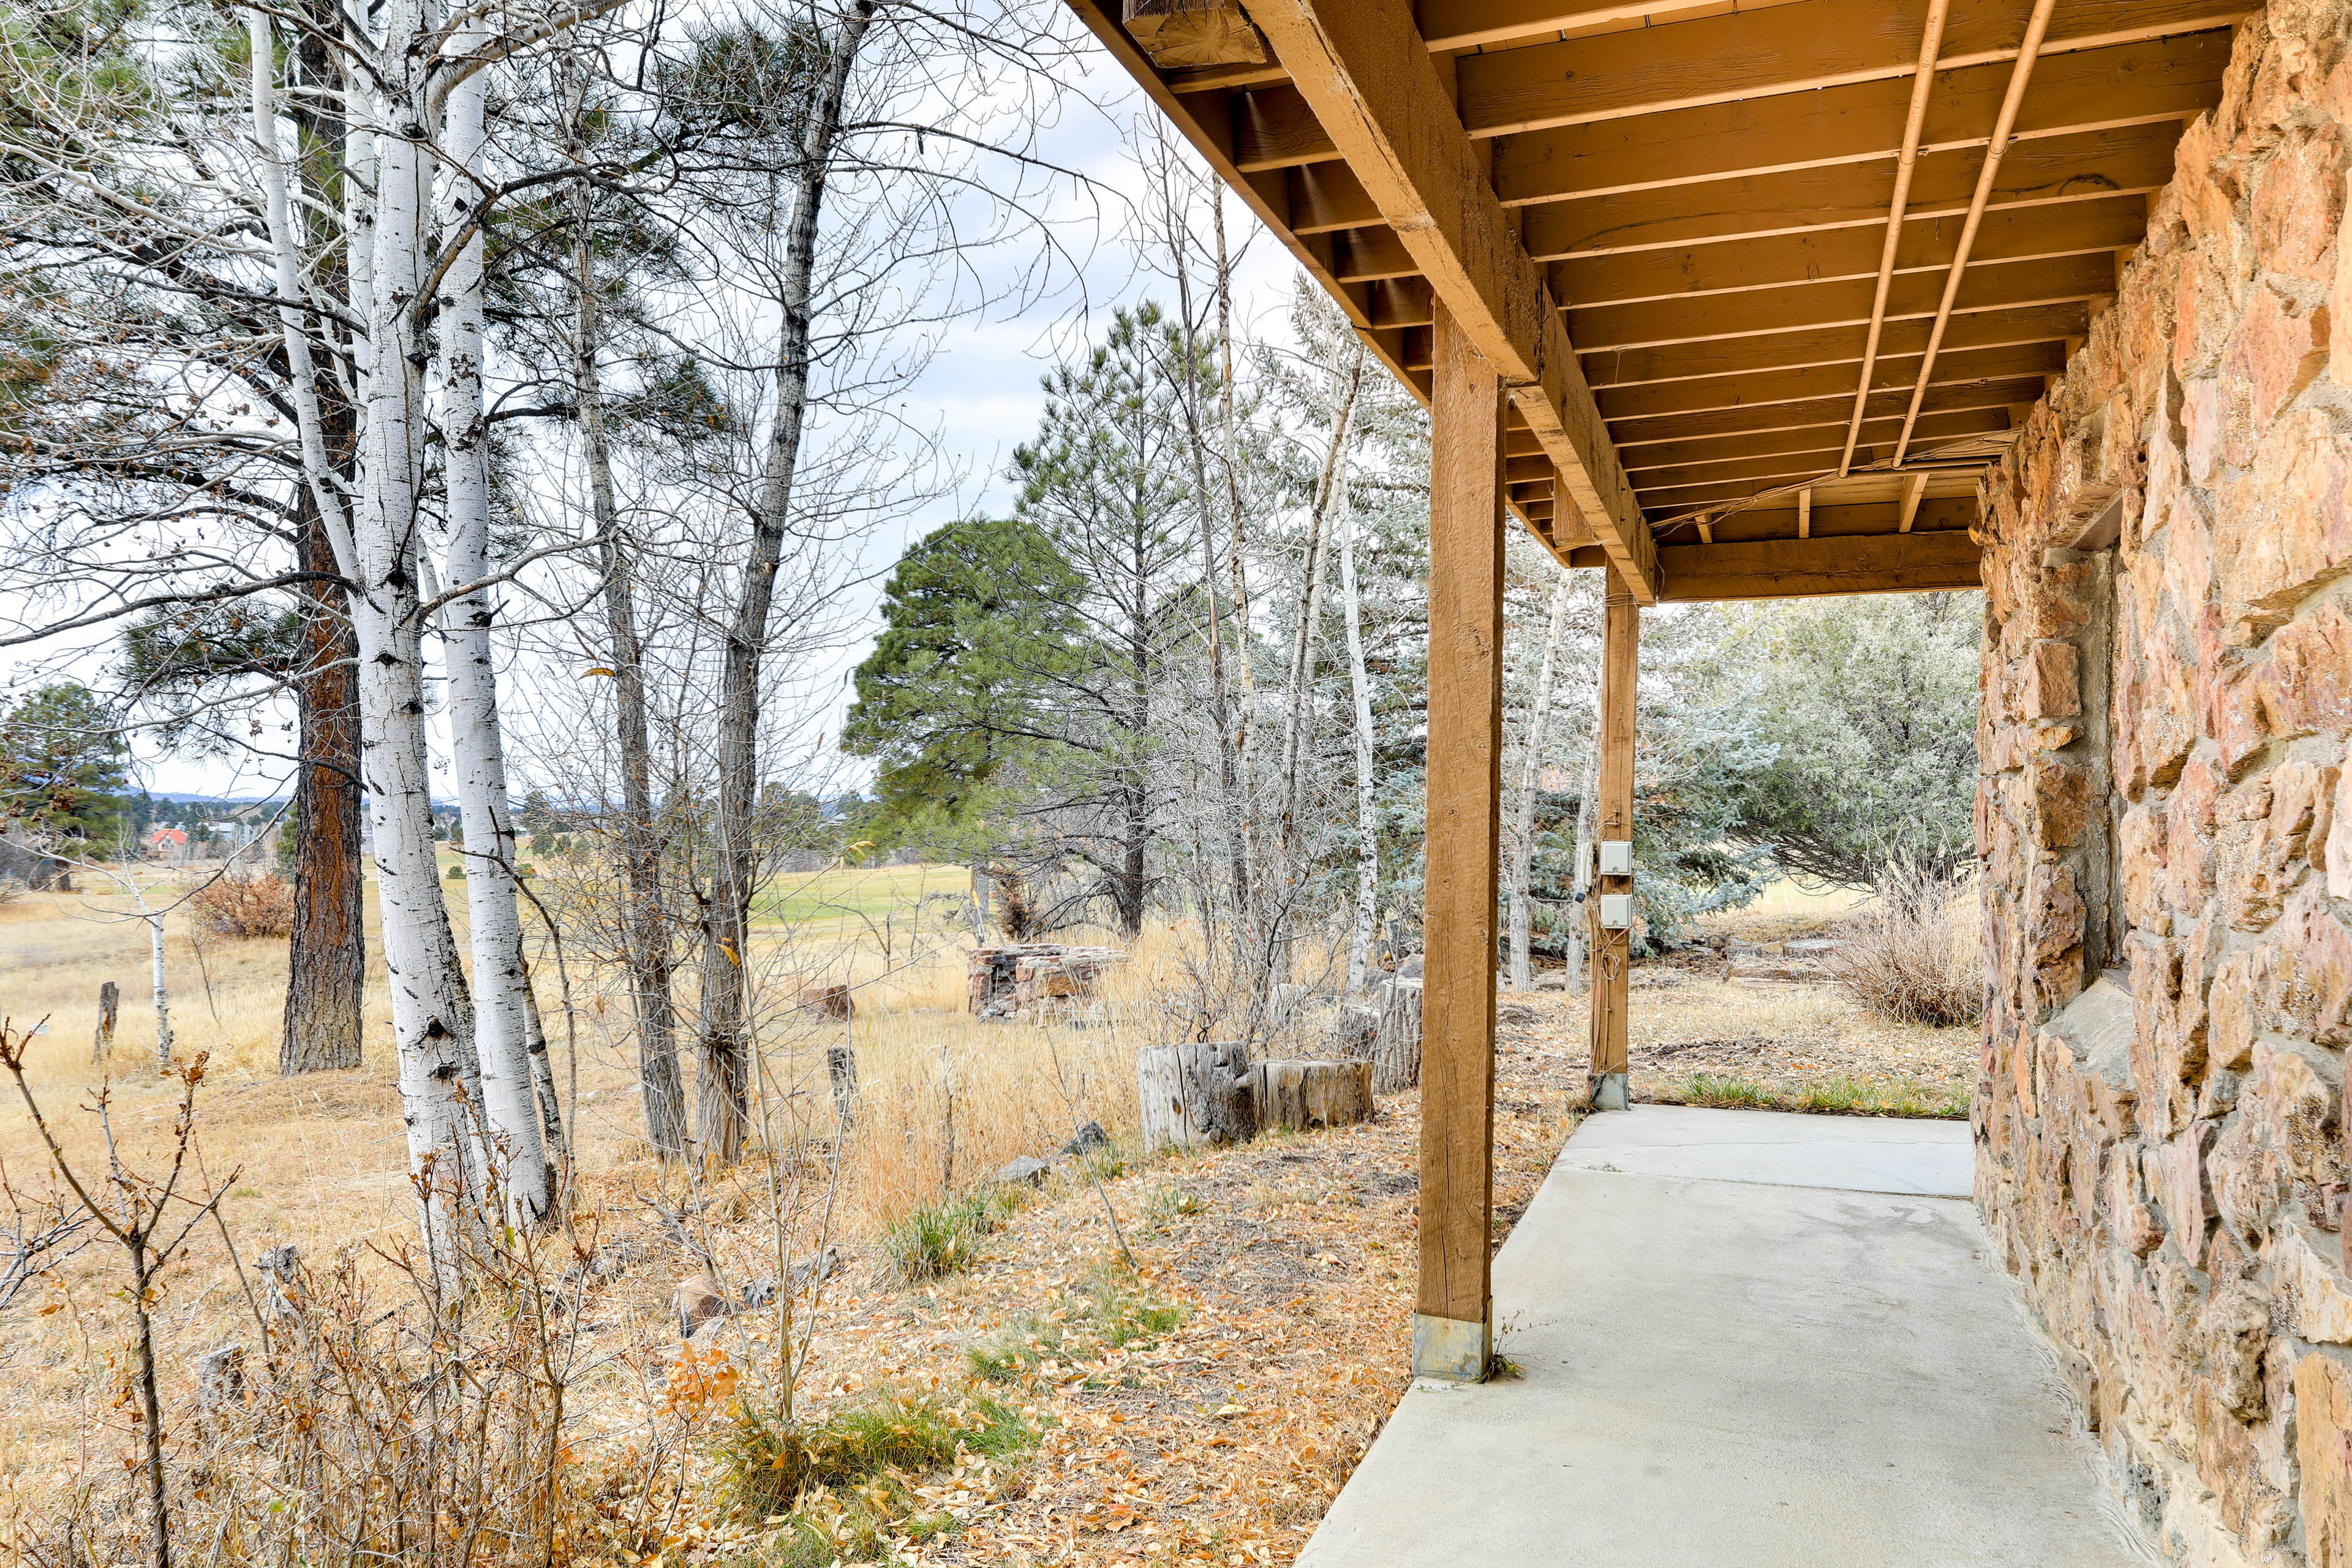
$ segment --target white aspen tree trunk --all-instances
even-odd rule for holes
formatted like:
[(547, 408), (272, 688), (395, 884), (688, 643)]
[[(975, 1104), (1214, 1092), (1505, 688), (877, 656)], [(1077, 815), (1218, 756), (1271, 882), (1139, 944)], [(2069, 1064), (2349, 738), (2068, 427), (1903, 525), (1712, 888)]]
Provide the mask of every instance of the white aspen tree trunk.
[(1360, 339), (1351, 339), (1357, 346), (1345, 380), (1339, 388), (1332, 439), (1310, 515), (1303, 586), (1294, 636), (1284, 736), (1282, 809), (1280, 822), (1286, 876), (1296, 875), (1300, 842), (1298, 817), (1304, 805), (1306, 755), (1310, 744), (1316, 636), (1319, 623), (1328, 553), (1327, 540), (1337, 478), (1344, 468), (1344, 453), (1363, 375), (1365, 356)]
[[(1253, 902), (1240, 741), (1231, 707), (1223, 639), (1223, 615), (1218, 581), (1216, 540), (1218, 530), (1212, 513), (1205, 435), (1196, 401), (1198, 349), (1195, 342), (1189, 257), (1189, 201), (1178, 211), (1175, 172), (1163, 165), (1160, 172), (1170, 247), (1179, 294), (1179, 318), (1186, 357), (1184, 410), (1194, 484), (1207, 611), (1206, 629), (1212, 713), (1219, 755), (1222, 803), (1227, 833), (1234, 914), (1239, 944), (1245, 952), (1255, 946), (1250, 937)], [(1225, 282), (1221, 245), (1218, 290), (1223, 458), (1230, 492), (1232, 484), (1231, 353), (1225, 341)], [(1241, 658), (1246, 664), (1246, 627), (1243, 627)]]
[(1520, 787), (1516, 811), (1508, 887), (1509, 986), (1516, 991), (1532, 990), (1530, 883), (1532, 868), (1535, 807), (1556, 671), (1565, 637), (1573, 579), (1561, 568), (1555, 586), (1548, 630), (1524, 742)]
[[(447, 546), (443, 580), (461, 595), (439, 613), (449, 694), (449, 730), (460, 805), (472, 971), (472, 997), (488, 1191), (499, 1194), (509, 1222), (528, 1226), (548, 1215), (553, 1205), (553, 1169), (547, 1156), (530, 1048), (530, 1002), (523, 960), (513, 832), (497, 693), (493, 595), (480, 582), (489, 574), (488, 434), (483, 382), (485, 242), (478, 229), (462, 247), (441, 280), (437, 302)], [(480, 191), (471, 175), (483, 146), (487, 73), (477, 72), (457, 85), (446, 100), (440, 230), (452, 237), (475, 217)], [(451, 40), (460, 55), (478, 47), (487, 36), (467, 30)]]
[(173, 1060), (173, 1033), (170, 1016), (169, 995), (166, 976), (164, 920), (160, 914), (148, 913), (144, 918), (150, 929), (152, 1000), (156, 1017), (156, 1061), (159, 1075), (169, 1072)]
[(1350, 994), (1361, 994), (1369, 981), (1370, 957), (1376, 932), (1378, 889), (1378, 843), (1374, 770), (1375, 744), (1370, 685), (1363, 649), (1360, 595), (1355, 563), (1355, 522), (1343, 459), (1336, 499), (1341, 592), (1352, 701), (1357, 804), (1356, 888), (1349, 952), (1347, 985)]
[(274, 37), (268, 16), (257, 9), (247, 14), (251, 91), (251, 125), (265, 195), (265, 208), (271, 246), (275, 289), (289, 371), (289, 394), (295, 411), (305, 479), (322, 516), (339, 570), (348, 577), (356, 572), (349, 520), (340, 482), (327, 453), (310, 336), (300, 280), (300, 258), (289, 209), (289, 185), (278, 122)]
[(425, 49), (418, 0), (384, 0), (383, 52), (388, 91), (378, 100), (373, 266), (368, 321), (371, 351), (363, 408), (363, 489), (353, 533), (359, 576), (351, 604), (360, 648), (362, 747), (404, 1117), (429, 1262), (445, 1286), (457, 1279), (457, 1228), (479, 1192), (466, 1088), (473, 1072), (470, 1011), (435, 859), (431, 824), (422, 637), (418, 498), (424, 431), (415, 302), (423, 279), (425, 244), (422, 74)]

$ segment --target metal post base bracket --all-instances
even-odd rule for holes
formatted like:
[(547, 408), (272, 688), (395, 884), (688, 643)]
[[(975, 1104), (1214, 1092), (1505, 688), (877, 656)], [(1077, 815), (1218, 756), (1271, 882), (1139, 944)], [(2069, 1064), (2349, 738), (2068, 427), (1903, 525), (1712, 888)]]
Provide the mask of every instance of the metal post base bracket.
[(1415, 1313), (1412, 1330), (1412, 1370), (1415, 1376), (1462, 1383), (1475, 1383), (1485, 1380), (1494, 1353), (1490, 1306), (1488, 1321), (1470, 1321)]
[(1594, 1075), (1591, 1080), (1589, 1100), (1590, 1109), (1594, 1111), (1617, 1111), (1628, 1110), (1629, 1101), (1628, 1073), (1610, 1072)]

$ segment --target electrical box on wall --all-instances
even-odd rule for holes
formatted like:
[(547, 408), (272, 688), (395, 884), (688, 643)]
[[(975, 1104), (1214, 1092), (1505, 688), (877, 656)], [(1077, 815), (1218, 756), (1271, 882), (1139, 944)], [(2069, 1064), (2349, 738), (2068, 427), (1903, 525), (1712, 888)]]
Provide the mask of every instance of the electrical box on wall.
[(1633, 896), (1628, 894), (1603, 894), (1599, 897), (1599, 924), (1603, 930), (1629, 930), (1633, 923)]
[(1629, 840), (1602, 840), (1598, 843), (1598, 874), (1604, 876), (1630, 876), (1633, 874), (1633, 846)]

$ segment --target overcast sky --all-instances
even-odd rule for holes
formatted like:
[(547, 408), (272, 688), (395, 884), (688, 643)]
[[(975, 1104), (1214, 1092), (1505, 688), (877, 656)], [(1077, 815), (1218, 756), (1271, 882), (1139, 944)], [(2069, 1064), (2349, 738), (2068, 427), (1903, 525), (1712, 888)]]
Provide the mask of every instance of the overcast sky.
[[(1073, 247), (1089, 247), (1083, 289), (1073, 287), (1018, 317), (958, 323), (904, 400), (909, 427), (939, 429), (969, 480), (959, 491), (885, 527), (868, 539), (860, 610), (869, 626), (866, 643), (846, 653), (820, 686), (845, 703), (847, 675), (870, 644), (880, 577), (909, 542), (952, 517), (1010, 504), (1003, 475), (1015, 447), (1034, 434), (1044, 403), (1039, 379), (1082, 335), (1101, 330), (1114, 308), (1165, 290), (1164, 281), (1139, 269), (1113, 203), (1076, 198), (1065, 191), (1060, 197), (1074, 226), (1064, 232)], [(1137, 193), (1141, 183), (1126, 147), (1128, 127), (1154, 110), (1117, 66), (1089, 42), (1086, 69), (1038, 150), (1044, 157), (1117, 192)], [(1237, 304), (1244, 331), (1280, 332), (1295, 265), (1237, 199), (1227, 199), (1228, 240), (1245, 247)], [(276, 778), (252, 767), (166, 754), (141, 746), (136, 783), (156, 792), (253, 796), (283, 792)], [(110, 647), (94, 644), (72, 661), (97, 681)], [(0, 653), (0, 689), (22, 682), (22, 661)], [(1099, 212), (1098, 225), (1090, 230), (1077, 219)], [(1005, 254), (994, 264), (1010, 269), (1021, 259)], [(54, 657), (54, 652), (31, 648), (26, 658)]]

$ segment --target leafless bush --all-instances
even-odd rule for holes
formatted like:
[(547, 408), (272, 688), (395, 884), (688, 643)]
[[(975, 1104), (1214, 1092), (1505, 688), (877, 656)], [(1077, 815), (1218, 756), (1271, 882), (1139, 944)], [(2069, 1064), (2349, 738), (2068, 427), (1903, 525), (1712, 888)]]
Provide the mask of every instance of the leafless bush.
[(196, 890), (189, 899), (193, 916), (210, 933), (231, 938), (286, 938), (291, 935), (294, 914), (293, 889), (287, 880), (273, 875), (223, 875)]
[(1982, 1015), (1984, 975), (1971, 889), (1927, 874), (1897, 870), (1881, 881), (1875, 900), (1854, 919), (1826, 964), (1836, 985), (1864, 1007), (1900, 1021), (1946, 1026), (1974, 1024)]

